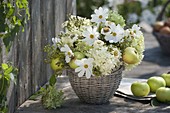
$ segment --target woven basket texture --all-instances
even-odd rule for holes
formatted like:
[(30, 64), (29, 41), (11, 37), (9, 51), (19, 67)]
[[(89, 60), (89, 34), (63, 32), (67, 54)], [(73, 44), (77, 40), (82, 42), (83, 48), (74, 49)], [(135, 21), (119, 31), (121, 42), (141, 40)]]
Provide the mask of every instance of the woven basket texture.
[(84, 76), (83, 77), (79, 77), (76, 75), (78, 74), (73, 71), (75, 70), (68, 70), (67, 73), (69, 76), (69, 80), (73, 89), (80, 100), (86, 103), (93, 104), (103, 104), (108, 102), (111, 97), (113, 97), (113, 95), (118, 88), (121, 80), (122, 79), (122, 75), (123, 67), (121, 67), (117, 70), (116, 70), (109, 75), (103, 76), (94, 76), (88, 79)]
[(170, 54), (170, 35), (162, 34), (158, 32), (153, 32), (153, 34), (156, 38), (160, 45), (161, 49), (163, 53), (164, 54), (169, 56)]

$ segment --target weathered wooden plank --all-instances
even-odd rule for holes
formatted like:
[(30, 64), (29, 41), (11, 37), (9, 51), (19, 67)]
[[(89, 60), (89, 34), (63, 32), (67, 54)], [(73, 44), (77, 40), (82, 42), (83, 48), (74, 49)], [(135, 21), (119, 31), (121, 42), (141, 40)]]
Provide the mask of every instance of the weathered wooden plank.
[(40, 6), (40, 0), (34, 0), (31, 5), (32, 5), (31, 13), (33, 14), (31, 14), (32, 20), (32, 90), (33, 92), (37, 91), (40, 86), (40, 80), (39, 80), (41, 76), (41, 74), (43, 74), (42, 70), (41, 69), (41, 65), (42, 59), (41, 61), (42, 56), (41, 41), (41, 18), (39, 17), (41, 17), (40, 13), (41, 15)]
[[(55, 31), (54, 18), (53, 14), (54, 16), (54, 1), (52, 0), (48, 1), (41, 1), (41, 12), (42, 10), (41, 15), (42, 23), (41, 23), (42, 39), (42, 50), (45, 46), (46, 45), (51, 43), (51, 38), (54, 37), (55, 37)], [(40, 65), (43, 65), (43, 69), (46, 69), (46, 73), (43, 74), (45, 74), (42, 78), (43, 83), (46, 82), (52, 73), (51, 69), (50, 69), (49, 65), (48, 65), (43, 61), (41, 62), (42, 64)], [(43, 60), (46, 58), (46, 54), (44, 52), (43, 57), (42, 61)]]
[(66, 18), (66, 14), (67, 4), (66, 0), (55, 0), (54, 7), (54, 9), (55, 13), (54, 11), (55, 21), (55, 32), (56, 36), (59, 34), (62, 29), (62, 24), (65, 20)]

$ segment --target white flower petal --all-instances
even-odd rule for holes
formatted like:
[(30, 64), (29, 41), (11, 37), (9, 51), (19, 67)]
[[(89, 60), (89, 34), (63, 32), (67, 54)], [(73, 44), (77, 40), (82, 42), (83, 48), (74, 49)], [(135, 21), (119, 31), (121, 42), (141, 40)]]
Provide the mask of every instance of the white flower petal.
[(78, 77), (82, 77), (84, 75), (85, 71), (86, 70), (82, 70), (78, 73)]
[(86, 78), (89, 79), (90, 78), (92, 74), (88, 68), (86, 71)]
[(66, 56), (65, 59), (67, 63), (70, 62), (71, 58), (68, 56)]
[(82, 67), (79, 67), (75, 69), (75, 72), (78, 72), (82, 70)]

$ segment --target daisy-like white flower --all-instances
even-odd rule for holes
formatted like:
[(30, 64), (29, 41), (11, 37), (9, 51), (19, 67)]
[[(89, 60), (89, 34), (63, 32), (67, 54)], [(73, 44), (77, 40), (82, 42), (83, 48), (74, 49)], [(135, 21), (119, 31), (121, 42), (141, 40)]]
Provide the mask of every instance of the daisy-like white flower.
[(134, 24), (132, 27), (132, 29), (131, 29), (134, 34), (132, 34), (136, 37), (140, 37), (142, 34), (141, 30), (140, 32), (140, 27), (138, 25)]
[(75, 72), (78, 72), (78, 77), (82, 77), (85, 73), (86, 78), (88, 79), (94, 74), (92, 73), (93, 63), (94, 59), (92, 58), (87, 58), (89, 59), (83, 58), (85, 59), (77, 60), (75, 62), (79, 67), (75, 69)]
[(123, 33), (124, 35), (124, 30), (118, 23), (117, 27), (113, 22), (111, 25), (109, 25), (111, 32), (105, 36), (105, 40), (110, 42), (111, 43), (116, 43), (120, 41), (124, 36)]
[(115, 58), (116, 59), (120, 59), (121, 55), (121, 52), (116, 48), (112, 48), (111, 54), (113, 54)]
[(86, 27), (88, 28), (81, 34), (86, 38), (82, 40), (85, 41), (88, 45), (92, 46), (96, 39), (97, 40), (98, 40), (99, 34), (97, 31), (97, 30), (96, 26), (95, 28), (93, 28), (89, 26), (90, 27)]
[(97, 23), (106, 22), (106, 20), (108, 17), (108, 9), (103, 9), (101, 6), (99, 9), (95, 9), (94, 13), (95, 11), (95, 14), (92, 14), (91, 17), (92, 17), (91, 21)]
[(62, 46), (60, 50), (63, 52), (65, 52), (65, 60), (67, 63), (70, 62), (72, 56), (74, 56), (73, 52), (72, 51), (68, 45), (66, 43), (63, 48)]

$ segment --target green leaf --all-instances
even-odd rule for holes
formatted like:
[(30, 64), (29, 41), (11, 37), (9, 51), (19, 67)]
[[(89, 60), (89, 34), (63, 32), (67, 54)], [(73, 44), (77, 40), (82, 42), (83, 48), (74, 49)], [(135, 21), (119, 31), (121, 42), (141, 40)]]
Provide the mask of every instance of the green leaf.
[(9, 67), (5, 70), (4, 75), (10, 74), (13, 70), (13, 67), (11, 66)]
[(1, 63), (3, 64), (1, 65), (3, 70), (5, 70), (10, 67), (7, 66), (9, 65), (5, 63)]
[(52, 87), (56, 82), (56, 76), (54, 75), (52, 75), (49, 81), (49, 83)]
[(152, 107), (157, 106), (159, 106), (161, 103), (155, 98), (157, 97), (155, 97), (151, 99), (151, 105)]

